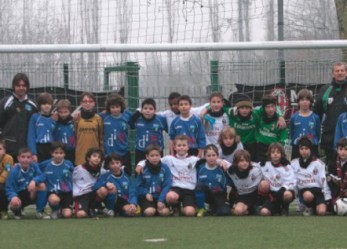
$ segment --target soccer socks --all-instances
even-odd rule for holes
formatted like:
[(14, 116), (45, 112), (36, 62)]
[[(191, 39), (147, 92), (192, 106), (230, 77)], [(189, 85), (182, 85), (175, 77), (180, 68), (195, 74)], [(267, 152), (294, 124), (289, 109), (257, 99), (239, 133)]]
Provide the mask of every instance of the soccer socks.
[(38, 212), (43, 212), (44, 209), (47, 203), (47, 192), (46, 190), (44, 191), (37, 191), (37, 193), (36, 208)]
[(204, 209), (205, 207), (205, 201), (206, 197), (204, 192), (202, 191), (195, 191), (195, 194), (197, 205), (199, 209), (202, 208)]
[(112, 210), (116, 209), (115, 208), (115, 204), (117, 200), (117, 195), (115, 194), (108, 194), (106, 197), (105, 201), (105, 205), (107, 209)]

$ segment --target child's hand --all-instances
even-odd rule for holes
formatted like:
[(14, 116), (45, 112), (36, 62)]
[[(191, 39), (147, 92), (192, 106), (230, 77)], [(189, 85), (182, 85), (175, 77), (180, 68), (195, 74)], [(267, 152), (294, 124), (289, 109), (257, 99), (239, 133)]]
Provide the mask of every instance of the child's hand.
[(153, 196), (150, 194), (146, 194), (146, 199), (151, 202), (153, 201)]
[(286, 123), (284, 118), (283, 117), (279, 117), (278, 120), (277, 124), (279, 129), (285, 129), (286, 127)]
[(158, 210), (161, 210), (165, 208), (167, 206), (162, 202), (158, 202), (157, 205)]
[(35, 181), (32, 180), (29, 184), (27, 188), (29, 192), (35, 192), (36, 190), (36, 185)]
[(131, 215), (135, 215), (136, 211), (136, 205), (132, 204), (130, 204), (129, 208), (129, 212)]
[(109, 193), (116, 193), (116, 188), (114, 184), (110, 182), (107, 182), (106, 185), (106, 187)]
[(32, 155), (32, 159), (34, 162), (38, 162), (38, 158), (37, 155)]
[(138, 176), (140, 174), (143, 173), (143, 167), (139, 166), (136, 166), (135, 171)]
[(219, 164), (222, 169), (223, 167), (224, 172), (225, 170), (226, 172), (231, 165), (228, 161), (224, 160), (221, 160), (217, 163)]
[(207, 108), (203, 108), (200, 112), (199, 114), (199, 118), (202, 120), (203, 120), (205, 115), (208, 113), (208, 109)]
[(51, 114), (51, 116), (54, 121), (58, 121), (59, 118), (58, 113), (59, 112), (55, 111)]

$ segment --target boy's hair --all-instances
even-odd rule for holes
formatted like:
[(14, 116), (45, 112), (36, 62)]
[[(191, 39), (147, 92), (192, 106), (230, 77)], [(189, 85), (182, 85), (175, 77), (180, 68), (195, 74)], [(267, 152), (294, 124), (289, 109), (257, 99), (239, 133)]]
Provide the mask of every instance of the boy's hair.
[(6, 144), (5, 140), (1, 139), (0, 140), (0, 146), (3, 146), (4, 149), (6, 149)]
[(187, 95), (181, 95), (178, 100), (178, 104), (181, 102), (179, 101), (184, 101), (182, 100), (188, 101), (190, 105), (192, 105), (192, 101), (190, 97)]
[(210, 102), (212, 98), (217, 97), (221, 99), (223, 103), (224, 99), (224, 95), (223, 97), (222, 93), (218, 92), (214, 92), (209, 96), (209, 100)]
[(342, 148), (347, 147), (347, 138), (344, 137), (344, 138), (339, 139), (337, 143), (337, 148), (340, 147)]
[(71, 113), (72, 108), (71, 103), (68, 99), (62, 99), (58, 101), (56, 105), (56, 109), (58, 110), (60, 109), (67, 108)]
[(286, 158), (286, 154), (284, 148), (281, 143), (277, 142), (270, 144), (266, 153), (266, 155), (269, 161), (270, 159), (271, 161), (271, 153), (272, 151), (277, 149), (277, 151), (278, 149), (281, 155), (281, 158)]
[(28, 91), (30, 87), (30, 83), (27, 75), (23, 73), (17, 73), (14, 77), (12, 81), (12, 89), (14, 92), (15, 86), (17, 86), (21, 80), (22, 81), (23, 81), (27, 89), (27, 91)]
[(41, 110), (41, 105), (45, 104), (49, 104), (53, 105), (53, 98), (51, 94), (46, 92), (42, 92), (44, 93), (40, 93), (37, 98), (37, 105), (39, 110)]
[(168, 99), (169, 101), (180, 97), (182, 95), (180, 93), (176, 92), (171, 92), (168, 97)]
[(241, 141), (239, 136), (236, 131), (235, 128), (229, 127), (224, 127), (221, 131), (218, 138), (218, 144), (223, 144), (223, 138), (227, 137), (234, 138), (234, 143), (239, 143)]
[(149, 144), (146, 148), (146, 155), (147, 155), (152, 151), (159, 151), (157, 152), (161, 153), (161, 149), (159, 145), (153, 144)]
[(120, 161), (122, 165), (123, 163), (121, 156), (119, 156), (119, 155), (115, 153), (112, 153), (110, 154), (105, 158), (104, 169), (109, 169), (109, 164), (113, 161)]
[(142, 109), (144, 106), (145, 105), (149, 105), (153, 106), (156, 111), (156, 103), (154, 99), (152, 98), (148, 98), (146, 99), (142, 102), (141, 107)]
[(251, 164), (251, 157), (250, 153), (246, 150), (237, 150), (234, 155), (233, 161), (232, 163), (233, 167), (237, 167), (238, 163), (240, 162), (242, 158), (244, 159)]
[(108, 96), (107, 97), (105, 103), (106, 110), (109, 114), (111, 106), (120, 106), (121, 108), (121, 113), (123, 113), (125, 109), (125, 103), (124, 99), (121, 95), (114, 93)]
[(216, 145), (212, 144), (210, 144), (206, 146), (204, 150), (204, 154), (208, 153), (206, 152), (210, 150), (211, 150), (215, 152), (217, 155), (217, 156), (219, 155), (219, 151)]
[(308, 148), (312, 151), (313, 144), (311, 140), (308, 136), (304, 135), (306, 136), (303, 136), (299, 139), (298, 144), (299, 148), (301, 147), (305, 147), (304, 146)]
[(306, 89), (302, 89), (298, 92), (297, 99), (297, 103), (299, 103), (299, 101), (305, 98), (309, 100), (311, 104), (312, 105), (314, 101), (313, 96), (310, 90)]
[(276, 97), (269, 94), (268, 94), (264, 96), (263, 95), (262, 102), (262, 106), (265, 108), (267, 105), (272, 104), (277, 105), (277, 99)]
[(103, 153), (101, 149), (96, 147), (91, 147), (93, 148), (89, 148), (85, 156), (85, 161), (88, 162), (88, 160), (91, 156), (92, 154), (96, 153), (100, 155), (101, 161), (102, 162), (104, 158), (102, 157), (104, 157)]
[(32, 150), (28, 147), (21, 147), (18, 151), (18, 156), (22, 155), (20, 154), (28, 153), (32, 154)]
[(51, 154), (52, 153), (57, 149), (61, 149), (65, 152), (63, 153), (66, 153), (65, 146), (65, 144), (59, 141), (54, 141), (56, 142), (52, 142), (50, 149)]
[(188, 144), (189, 138), (187, 135), (180, 134), (182, 135), (177, 135), (174, 139), (173, 143), (176, 144), (177, 141), (187, 141)]
[(84, 97), (86, 97), (86, 96), (94, 100), (95, 102), (95, 95), (94, 97), (93, 93), (89, 92), (83, 92), (80, 96), (80, 102), (82, 102)]

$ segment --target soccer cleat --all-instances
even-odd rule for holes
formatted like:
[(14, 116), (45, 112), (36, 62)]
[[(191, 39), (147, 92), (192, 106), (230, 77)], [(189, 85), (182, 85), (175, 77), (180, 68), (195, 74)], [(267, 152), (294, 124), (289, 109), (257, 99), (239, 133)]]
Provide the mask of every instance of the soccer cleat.
[(114, 213), (115, 215), (114, 210), (109, 209), (105, 208), (103, 211), (104, 214), (110, 217), (114, 217)]
[(180, 208), (178, 207), (171, 207), (170, 205), (170, 210), (169, 208), (170, 214), (171, 216), (176, 217), (180, 216)]
[(8, 217), (8, 212), (6, 211), (2, 211), (1, 214), (1, 218), (2, 220), (6, 220), (10, 217)]
[(12, 211), (14, 215), (14, 219), (18, 220), (22, 219), (23, 215), (22, 210), (20, 209), (18, 210), (12, 210)]
[(205, 216), (205, 215), (207, 212), (207, 210), (203, 208), (200, 208), (199, 210), (198, 208), (197, 217), (201, 217)]
[(303, 213), (304, 216), (311, 216), (313, 213), (312, 208), (308, 208), (306, 207)]
[(37, 218), (40, 219), (51, 219), (51, 216), (47, 214), (44, 212), (37, 212), (36, 215)]
[(142, 213), (141, 207), (138, 205), (136, 208), (135, 216), (141, 216), (141, 211)]
[(58, 219), (59, 217), (59, 210), (56, 210), (52, 211), (50, 216), (52, 220), (53, 219)]
[(305, 210), (305, 205), (300, 203), (297, 205), (297, 207), (296, 212), (299, 213), (303, 213)]

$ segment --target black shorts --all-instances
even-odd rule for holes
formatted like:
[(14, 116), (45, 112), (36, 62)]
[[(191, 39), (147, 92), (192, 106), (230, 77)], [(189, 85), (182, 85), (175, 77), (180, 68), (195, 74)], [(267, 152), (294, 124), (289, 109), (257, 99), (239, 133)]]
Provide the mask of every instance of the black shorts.
[(17, 192), (17, 196), (21, 201), (21, 207), (23, 208), (29, 205), (35, 204), (36, 200), (37, 199), (32, 200), (30, 196), (30, 192), (26, 189), (22, 191), (21, 190), (18, 194)]
[(257, 190), (247, 194), (242, 195), (238, 195), (236, 200), (235, 203), (236, 204), (240, 202), (246, 205), (247, 206), (249, 211), (253, 209), (253, 208), (256, 204), (258, 200), (258, 190)]
[(128, 151), (125, 155), (121, 156), (122, 164), (123, 165), (125, 166), (124, 170), (126, 174), (127, 173), (130, 177), (132, 174), (132, 170), (131, 157), (131, 153), (129, 152)]
[(72, 192), (59, 192), (61, 193), (50, 192), (49, 194), (48, 192), (48, 197), (53, 194), (58, 196), (60, 199), (60, 205), (61, 209), (72, 208), (73, 204), (73, 199)]
[(169, 190), (178, 194), (179, 198), (179, 202), (181, 202), (183, 207), (191, 206), (196, 207), (195, 194), (194, 190), (190, 190), (177, 187), (173, 187)]
[(158, 198), (157, 200), (157, 198), (153, 198), (153, 201), (148, 201), (146, 197), (144, 196), (139, 199), (139, 204), (141, 208), (142, 212), (148, 208), (152, 208), (157, 209)]
[(82, 210), (83, 211), (87, 213), (89, 213), (89, 210), (93, 208), (95, 204), (95, 199), (96, 195), (94, 191), (93, 191), (86, 194), (79, 196), (74, 197), (75, 204), (74, 205), (75, 213)]
[(311, 192), (313, 194), (314, 198), (312, 202), (310, 203), (308, 203), (304, 201), (305, 206), (309, 207), (310, 209), (311, 207), (313, 208), (317, 206), (318, 205), (325, 203), (325, 199), (321, 189), (319, 188), (304, 188), (299, 191), (300, 195), (303, 196), (303, 193), (307, 191)]
[(129, 201), (121, 197), (118, 197), (116, 202), (115, 205), (115, 213), (120, 214), (124, 214), (124, 209), (123, 211), (124, 206), (129, 205), (131, 204), (128, 202)]

